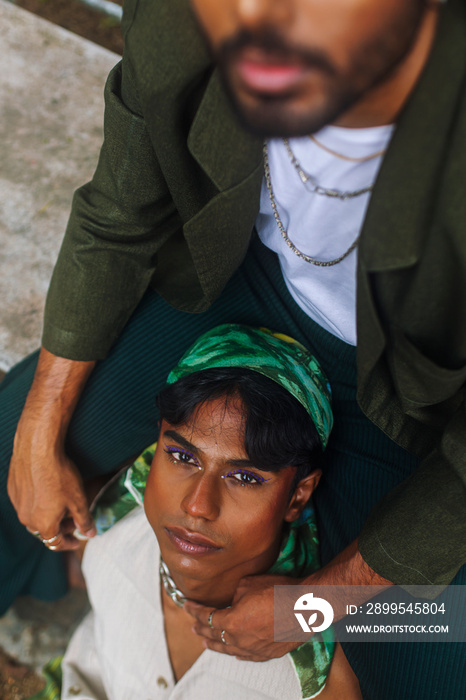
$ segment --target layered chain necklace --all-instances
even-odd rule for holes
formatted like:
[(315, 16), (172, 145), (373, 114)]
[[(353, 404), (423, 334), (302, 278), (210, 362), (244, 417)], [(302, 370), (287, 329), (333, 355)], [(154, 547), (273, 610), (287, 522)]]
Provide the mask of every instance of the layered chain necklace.
[(161, 582), (166, 593), (178, 607), (182, 608), (187, 599), (181, 591), (177, 587), (172, 578), (169, 570), (162, 558), (160, 558), (159, 573)]
[(325, 188), (319, 185), (314, 177), (304, 171), (295, 155), (290, 147), (288, 139), (284, 138), (283, 142), (291, 161), (297, 172), (302, 182), (309, 191), (316, 194), (339, 199), (343, 201), (357, 197), (372, 191), (373, 185), (354, 191), (343, 191), (336, 189), (331, 189)]
[[(264, 142), (263, 151), (264, 168), (266, 184), (275, 220), (283, 240), (296, 256), (308, 263), (322, 267), (328, 267), (336, 265), (346, 258), (358, 245), (360, 233), (346, 251), (338, 258), (328, 261), (322, 261), (305, 254), (291, 241), (279, 215), (276, 201), (272, 185), (269, 162), (267, 142)], [(284, 138), (283, 142), (292, 163), (306, 189), (311, 193), (344, 201), (355, 198), (372, 191), (373, 185), (354, 191), (345, 191), (325, 188), (319, 185), (313, 176), (305, 172), (292, 150), (288, 139)], [(385, 151), (380, 151), (362, 159), (354, 159), (332, 152), (332, 154), (347, 160), (355, 160), (355, 162), (362, 162), (383, 155)], [(314, 138), (315, 144), (327, 151), (330, 151)]]

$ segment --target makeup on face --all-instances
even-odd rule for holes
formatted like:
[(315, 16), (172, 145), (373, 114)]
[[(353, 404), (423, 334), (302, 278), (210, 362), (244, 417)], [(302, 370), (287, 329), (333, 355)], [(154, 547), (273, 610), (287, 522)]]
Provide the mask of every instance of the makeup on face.
[(215, 595), (216, 586), (232, 594), (242, 576), (266, 571), (276, 559), (281, 542), (283, 527), (289, 508), (289, 496), (296, 469), (292, 467), (272, 472), (257, 469), (251, 462), (244, 448), (244, 424), (239, 402), (226, 407), (224, 400), (213, 400), (196, 409), (194, 419), (184, 426), (173, 426), (163, 421), (158, 445), (147, 484), (144, 502), (147, 516), (159, 542), (162, 556), (176, 582), (185, 593), (196, 588), (199, 598)]
[[(170, 458), (174, 464), (183, 465), (192, 465), (202, 472), (203, 468), (200, 456), (199, 458), (193, 453), (199, 453), (198, 448), (187, 440), (175, 430), (167, 430), (164, 434), (164, 451)], [(258, 470), (249, 459), (240, 459), (229, 459), (225, 463), (237, 468), (234, 468), (226, 474), (219, 474), (220, 479), (233, 478), (244, 486), (264, 483), (270, 480), (270, 477), (267, 478), (259, 472), (264, 470)], [(176, 444), (169, 445), (166, 441), (172, 439)]]

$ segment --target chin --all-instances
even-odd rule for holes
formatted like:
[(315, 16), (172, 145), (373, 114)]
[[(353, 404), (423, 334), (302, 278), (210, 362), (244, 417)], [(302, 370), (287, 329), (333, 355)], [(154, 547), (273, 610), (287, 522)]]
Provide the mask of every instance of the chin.
[(270, 138), (277, 137), (294, 137), (304, 136), (317, 132), (325, 126), (335, 121), (358, 100), (358, 96), (353, 93), (345, 92), (341, 89), (324, 95), (321, 90), (312, 94), (283, 94), (279, 96), (252, 94), (240, 88), (226, 75), (222, 76), (225, 90), (241, 124), (249, 131), (257, 135)]
[(218, 554), (224, 550), (201, 553), (190, 553), (185, 551), (181, 551), (171, 540), (167, 533), (164, 531), (162, 537), (157, 537), (162, 558), (165, 562), (172, 573), (173, 573), (201, 580), (205, 578), (209, 578), (212, 574), (213, 562), (217, 562)]
[(235, 104), (235, 110), (240, 122), (247, 130), (256, 135), (270, 138), (277, 137), (294, 137), (305, 136), (319, 130), (328, 122), (324, 119), (314, 119), (310, 120), (308, 115), (300, 115), (282, 104), (278, 104), (278, 100), (261, 100), (256, 107), (247, 107), (238, 100)]

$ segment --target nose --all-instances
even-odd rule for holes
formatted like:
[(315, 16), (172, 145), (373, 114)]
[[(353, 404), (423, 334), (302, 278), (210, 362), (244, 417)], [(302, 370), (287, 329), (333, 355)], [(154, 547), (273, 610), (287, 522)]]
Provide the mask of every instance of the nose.
[(294, 13), (293, 6), (293, 0), (237, 0), (235, 4), (238, 23), (245, 29), (252, 30), (265, 25), (282, 27), (284, 24), (288, 24), (292, 18)]
[(187, 487), (186, 492), (182, 500), (181, 505), (184, 512), (195, 518), (201, 518), (212, 521), (216, 519), (220, 512), (220, 495), (218, 485), (218, 480), (203, 473), (194, 474)]

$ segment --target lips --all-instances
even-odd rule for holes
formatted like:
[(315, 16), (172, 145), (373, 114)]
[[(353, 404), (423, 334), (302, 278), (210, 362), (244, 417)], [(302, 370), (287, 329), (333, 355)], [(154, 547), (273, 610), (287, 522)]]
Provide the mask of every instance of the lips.
[(221, 548), (216, 543), (200, 534), (183, 528), (175, 527), (166, 527), (165, 530), (172, 544), (182, 553), (194, 555), (200, 555), (212, 553), (220, 550)]
[(248, 51), (242, 53), (234, 63), (234, 68), (243, 86), (250, 91), (270, 95), (277, 95), (288, 92), (298, 85), (307, 71), (302, 63), (285, 60), (260, 51)]

